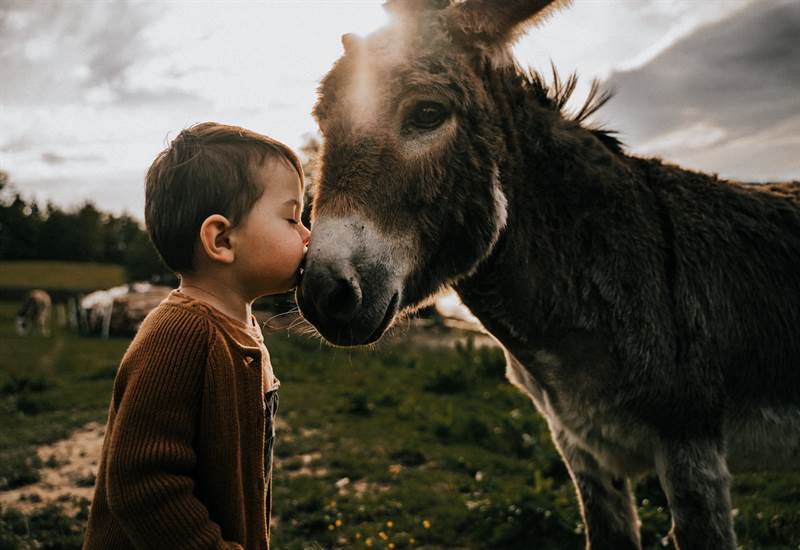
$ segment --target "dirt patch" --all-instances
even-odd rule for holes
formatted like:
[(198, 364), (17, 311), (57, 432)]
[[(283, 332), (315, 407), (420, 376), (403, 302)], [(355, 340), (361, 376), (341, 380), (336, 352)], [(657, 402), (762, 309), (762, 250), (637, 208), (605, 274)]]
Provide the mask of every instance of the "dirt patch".
[(363, 498), (365, 494), (375, 495), (387, 492), (391, 488), (388, 484), (369, 482), (365, 480), (358, 480), (352, 483), (349, 477), (344, 477), (334, 483), (340, 497), (352, 494), (359, 498)]
[(276, 475), (288, 478), (303, 477), (325, 477), (329, 472), (327, 468), (319, 466), (317, 463), (322, 457), (321, 453), (317, 452), (312, 452), (293, 456), (281, 459), (276, 457), (275, 462)]
[(37, 483), (7, 491), (0, 491), (0, 506), (14, 506), (25, 513), (53, 502), (57, 502), (69, 508), (82, 498), (91, 499), (93, 495), (95, 478), (97, 473), (106, 426), (92, 422), (75, 431), (69, 438), (38, 448), (36, 453), (45, 465), (40, 471), (41, 480)]
[[(69, 515), (75, 513), (82, 499), (92, 500), (106, 426), (92, 421), (74, 432), (69, 438), (38, 448), (36, 452), (44, 465), (40, 470), (41, 478), (39, 482), (7, 491), (0, 491), (0, 507), (14, 507), (25, 513), (52, 503), (59, 503)], [(316, 452), (286, 458), (281, 460), (276, 457), (276, 469), (280, 471), (285, 462), (294, 461), (299, 462), (299, 468), (292, 470), (284, 469), (280, 474), (289, 477), (307, 476), (320, 477), (327, 475), (328, 469), (316, 465), (322, 456)], [(286, 437), (296, 437), (289, 425), (279, 417), (276, 423), (277, 432)], [(319, 430), (300, 429), (298, 436), (307, 437)]]

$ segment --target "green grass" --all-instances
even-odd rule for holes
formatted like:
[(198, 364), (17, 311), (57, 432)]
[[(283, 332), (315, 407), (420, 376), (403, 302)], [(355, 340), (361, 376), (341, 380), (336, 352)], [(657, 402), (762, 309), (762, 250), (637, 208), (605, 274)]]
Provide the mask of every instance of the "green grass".
[[(276, 371), (282, 382), (279, 416), (287, 425), (278, 433), (274, 479), (273, 547), (283, 550), (314, 548), (393, 548), (458, 549), (583, 548), (583, 539), (572, 485), (542, 422), (527, 399), (504, 380), (502, 355), (495, 349), (433, 349), (416, 346), (413, 331), (370, 350), (332, 349), (315, 339), (277, 334), (266, 337)], [(19, 485), (35, 478), (40, 464), (31, 459), (35, 446), (58, 439), (85, 422), (105, 419), (115, 369), (128, 341), (88, 339), (57, 331), (50, 337), (14, 337), (12, 330), (14, 304), (0, 304), (0, 477)], [(797, 548), (800, 543), (800, 475), (738, 476), (733, 489), (737, 531), (743, 548)], [(50, 548), (79, 548), (77, 529), (85, 523), (85, 505), (73, 520), (56, 505), (25, 516), (12, 509), (0, 511), (0, 548), (34, 548), (33, 539)], [(655, 478), (639, 482), (637, 493), (644, 545), (650, 549), (661, 548), (670, 523), (665, 501)]]
[[(575, 532), (579, 519), (568, 477), (529, 402), (504, 380), (502, 359), (498, 350), (413, 350), (405, 342), (382, 346), (381, 352), (322, 349), (313, 341), (282, 341), (273, 337), (270, 342), (275, 368), (282, 381), (281, 410), (290, 427), (289, 436), (278, 441), (276, 452), (284, 461), (306, 453), (321, 452), (326, 473), (316, 477), (289, 477), (283, 468), (276, 471), (274, 500), (279, 526), (273, 535), (276, 548), (302, 548), (312, 541), (325, 548), (349, 548), (370, 539), (374, 548), (387, 548), (390, 541), (397, 548), (519, 548), (526, 538), (539, 541), (538, 548), (567, 548), (580, 546), (580, 538)], [(351, 480), (345, 489), (363, 484), (364, 492), (340, 494), (335, 484), (344, 478)], [(316, 431), (302, 436), (299, 427), (311, 428)]]
[(76, 428), (92, 420), (101, 422), (105, 420), (111, 388), (118, 363), (127, 346), (128, 339), (85, 339), (54, 326), (52, 336), (19, 336), (14, 332), (13, 320), (17, 305), (15, 302), (0, 302), (0, 489), (18, 486), (36, 477), (35, 473), (37, 464), (33, 450), (37, 446), (66, 437)]
[(82, 291), (108, 288), (126, 283), (125, 272), (122, 266), (111, 264), (76, 262), (48, 261), (1, 261), (0, 266), (0, 289), (35, 288), (43, 288), (53, 290)]

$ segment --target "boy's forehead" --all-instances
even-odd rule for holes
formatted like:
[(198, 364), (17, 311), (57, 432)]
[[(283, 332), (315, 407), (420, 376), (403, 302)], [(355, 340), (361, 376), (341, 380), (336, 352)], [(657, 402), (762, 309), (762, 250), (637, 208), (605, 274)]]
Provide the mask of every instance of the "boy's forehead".
[(256, 175), (259, 182), (264, 188), (264, 193), (299, 193), (302, 197), (302, 182), (294, 166), (286, 159), (282, 157), (271, 157), (264, 160), (256, 170)]

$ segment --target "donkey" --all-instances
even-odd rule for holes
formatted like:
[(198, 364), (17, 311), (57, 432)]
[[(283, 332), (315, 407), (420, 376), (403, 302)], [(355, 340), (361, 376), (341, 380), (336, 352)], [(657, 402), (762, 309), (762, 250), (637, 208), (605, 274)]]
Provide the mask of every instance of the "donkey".
[(45, 290), (35, 289), (28, 292), (16, 317), (16, 325), (18, 334), (23, 335), (36, 330), (43, 335), (49, 335), (48, 327), (50, 318), (51, 304), (51, 299), (49, 295)]
[(394, 16), (387, 26), (366, 37), (343, 36), (344, 53), (321, 82), (314, 114), (324, 138), (320, 174), (313, 206), (313, 227), (303, 279), (295, 295), (303, 315), (333, 344), (347, 346), (374, 343), (398, 317), (428, 303), (442, 289), (450, 285), (505, 350), (508, 379), (528, 394), (545, 419), (576, 488), (589, 547), (615, 550), (642, 547), (631, 481), (655, 471), (667, 496), (673, 520), (671, 537), (678, 548), (736, 549), (729, 492), (729, 468), (764, 465), (756, 452), (773, 459), (770, 466), (796, 468), (800, 458), (800, 182), (760, 186), (734, 182), (627, 154), (611, 132), (589, 126), (584, 120), (609, 98), (594, 86), (583, 108), (572, 117), (563, 108), (575, 85), (574, 77), (546, 85), (542, 76), (519, 69), (510, 52), (510, 44), (528, 23), (538, 21), (555, 7), (546, 0), (396, 0), (387, 4)]

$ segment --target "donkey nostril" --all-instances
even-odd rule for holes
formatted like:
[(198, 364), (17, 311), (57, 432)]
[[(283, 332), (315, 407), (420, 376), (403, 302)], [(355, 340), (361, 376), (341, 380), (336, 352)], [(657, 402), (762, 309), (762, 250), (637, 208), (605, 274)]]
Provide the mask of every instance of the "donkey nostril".
[(362, 304), (362, 293), (355, 270), (349, 265), (320, 265), (310, 262), (305, 265), (305, 272), (297, 295), (299, 304), (303, 314), (317, 320), (324, 325), (349, 323), (355, 318)]
[(360, 289), (355, 282), (344, 279), (338, 279), (328, 295), (326, 307), (326, 312), (328, 316), (339, 321), (347, 322), (352, 319), (361, 303), (361, 296)]

